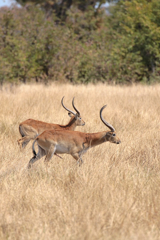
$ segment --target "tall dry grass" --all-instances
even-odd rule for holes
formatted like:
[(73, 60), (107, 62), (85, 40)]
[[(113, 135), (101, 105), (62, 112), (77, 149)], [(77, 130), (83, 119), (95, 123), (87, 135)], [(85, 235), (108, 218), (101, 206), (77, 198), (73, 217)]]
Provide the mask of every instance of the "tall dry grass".
[[(130, 240), (145, 239), (150, 240), (160, 239), (160, 118), (160, 85), (150, 86), (137, 86), (127, 87), (99, 85), (78, 86), (66, 85), (53, 85), (49, 87), (33, 85), (29, 86), (21, 86), (10, 89), (6, 87), (0, 93), (0, 223), (0, 239), (46, 240), (51, 239), (73, 240), (80, 239), (92, 240), (96, 239), (119, 240)], [(16, 140), (20, 138), (18, 130), (18, 125), (21, 121), (32, 118), (44, 121), (65, 124), (69, 119), (67, 113), (61, 106), (60, 99), (65, 95), (64, 103), (70, 109), (73, 96), (75, 96), (75, 105), (80, 111), (86, 123), (85, 127), (77, 127), (78, 131), (93, 132), (107, 130), (99, 117), (99, 110), (105, 104), (109, 105), (103, 112), (104, 118), (115, 127), (117, 134), (121, 141), (120, 145), (106, 143), (89, 150), (83, 157), (84, 163), (80, 168), (70, 155), (63, 155), (63, 160), (53, 157), (47, 170), (42, 159), (36, 162), (31, 170), (27, 170), (27, 165), (32, 155), (30, 142), (25, 150), (20, 151)]]

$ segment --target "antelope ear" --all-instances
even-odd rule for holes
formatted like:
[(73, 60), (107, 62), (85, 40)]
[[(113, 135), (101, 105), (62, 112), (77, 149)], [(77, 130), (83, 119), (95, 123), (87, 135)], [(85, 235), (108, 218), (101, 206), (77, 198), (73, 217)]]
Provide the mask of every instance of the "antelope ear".
[(69, 117), (72, 117), (74, 115), (72, 113), (68, 112)]

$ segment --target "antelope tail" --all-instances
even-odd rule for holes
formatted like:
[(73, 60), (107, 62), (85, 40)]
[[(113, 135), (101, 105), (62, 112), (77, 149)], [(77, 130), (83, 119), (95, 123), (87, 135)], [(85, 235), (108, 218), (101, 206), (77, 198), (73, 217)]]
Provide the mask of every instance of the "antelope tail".
[(19, 126), (19, 131), (22, 137), (26, 136), (25, 135), (23, 132), (22, 128), (23, 127)]
[(35, 139), (32, 145), (32, 151), (35, 157), (37, 154), (34, 147), (36, 140), (37, 139)]

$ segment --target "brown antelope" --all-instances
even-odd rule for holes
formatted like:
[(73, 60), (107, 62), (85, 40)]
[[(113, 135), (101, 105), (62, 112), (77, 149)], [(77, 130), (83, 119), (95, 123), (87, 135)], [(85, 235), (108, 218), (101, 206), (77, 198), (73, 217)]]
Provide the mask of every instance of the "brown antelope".
[(62, 125), (50, 123), (48, 123), (32, 119), (29, 119), (19, 124), (19, 131), (22, 137), (22, 138), (18, 140), (18, 145), (19, 143), (20, 148), (24, 148), (29, 142), (31, 139), (33, 140), (40, 134), (44, 131), (47, 130), (51, 129), (53, 130), (57, 129), (62, 130), (70, 130), (75, 131), (73, 130), (77, 127), (75, 126), (81, 126), (85, 125), (85, 123), (82, 119), (80, 113), (76, 108), (74, 104), (74, 99), (73, 97), (72, 104), (72, 105), (76, 113), (75, 113), (64, 106), (63, 102), (64, 96), (61, 101), (61, 103), (64, 109), (68, 111), (68, 114), (71, 118), (67, 125)]
[[(53, 155), (62, 154), (66, 153), (72, 155), (72, 156), (75, 160), (79, 161), (80, 165), (83, 162), (81, 158), (81, 155), (85, 153), (89, 148), (94, 147), (105, 142), (109, 141), (109, 142), (118, 144), (121, 143), (120, 139), (116, 136), (115, 129), (107, 122), (106, 122), (102, 116), (102, 112), (106, 105), (100, 109), (100, 118), (105, 125), (110, 129), (110, 131), (106, 131), (94, 133), (87, 133), (75, 131), (71, 131), (67, 130), (66, 131), (58, 130), (47, 130), (45, 131), (37, 137), (33, 143), (32, 148), (33, 154), (34, 154), (33, 158), (29, 161), (28, 168), (30, 168), (34, 162), (35, 162), (41, 158), (46, 155), (45, 160), (45, 162), (47, 162), (51, 159)], [(34, 146), (37, 141), (38, 149), (38, 153), (36, 154)]]

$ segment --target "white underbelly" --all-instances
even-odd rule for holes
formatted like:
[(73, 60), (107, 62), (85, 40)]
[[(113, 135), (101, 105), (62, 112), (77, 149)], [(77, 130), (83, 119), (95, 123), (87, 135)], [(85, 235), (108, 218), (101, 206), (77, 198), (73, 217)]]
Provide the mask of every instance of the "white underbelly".
[(69, 153), (69, 152), (68, 148), (63, 145), (57, 145), (56, 148), (56, 153), (60, 154), (67, 153), (65, 154)]

